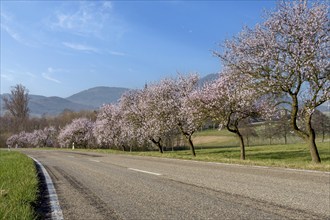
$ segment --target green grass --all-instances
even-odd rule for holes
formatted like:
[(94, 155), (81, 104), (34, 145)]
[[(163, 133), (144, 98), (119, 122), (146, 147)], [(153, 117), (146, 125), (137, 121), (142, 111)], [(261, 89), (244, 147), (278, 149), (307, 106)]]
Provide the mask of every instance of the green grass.
[(102, 149), (77, 149), (74, 151), (82, 151), (103, 153), (132, 155), (171, 158), (202, 161), (227, 163), (248, 165), (252, 165), (276, 167), (313, 170), (326, 171), (330, 171), (330, 142), (319, 142), (317, 144), (322, 163), (320, 164), (316, 164), (312, 162), (308, 148), (305, 144), (301, 143), (282, 145), (265, 145), (246, 147), (246, 160), (240, 160), (240, 151), (239, 147), (228, 146), (224, 147), (196, 149), (196, 157), (193, 157), (190, 150), (172, 151), (165, 151), (162, 155), (157, 151), (129, 152), (125, 152), (116, 150)]
[(318, 143), (318, 148), (322, 163), (320, 164), (316, 164), (312, 163), (308, 148), (303, 144), (277, 145), (266, 145), (250, 147), (246, 147), (246, 160), (244, 161), (240, 160), (240, 149), (237, 147), (227, 147), (204, 149), (197, 149), (196, 151), (197, 157), (192, 157), (190, 151), (166, 152), (162, 155), (157, 152), (135, 152), (130, 154), (145, 156), (155, 156), (195, 160), (206, 161), (230, 163), (250, 165), (269, 166), (290, 168), (330, 171), (330, 145), (329, 141), (324, 143)]
[(36, 219), (36, 214), (33, 206), (36, 202), (38, 197), (38, 179), (36, 173), (36, 169), (33, 160), (22, 154), (18, 152), (0, 150), (0, 219)]

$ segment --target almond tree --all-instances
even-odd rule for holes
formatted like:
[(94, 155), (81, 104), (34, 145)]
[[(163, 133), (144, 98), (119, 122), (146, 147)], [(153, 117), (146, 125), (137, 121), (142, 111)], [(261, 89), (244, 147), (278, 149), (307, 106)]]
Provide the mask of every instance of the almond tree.
[[(312, 126), (312, 116), (316, 108), (330, 99), (330, 30), (328, 4), (313, 3), (310, 5), (305, 1), (289, 1), (280, 3), (276, 11), (269, 13), (267, 20), (262, 23), (257, 25), (254, 29), (245, 28), (239, 35), (232, 39), (225, 42), (223, 51), (214, 53), (223, 61), (225, 66), (229, 66), (236, 69), (239, 74), (244, 74), (253, 78), (255, 87), (263, 88), (268, 92), (274, 93), (286, 98), (282, 101), (287, 103), (289, 107), (291, 116), (290, 123), (293, 131), (305, 140), (309, 147), (313, 163), (317, 163), (321, 162), (315, 141), (315, 132)], [(303, 126), (299, 126), (298, 121), (299, 117), (301, 119)]]
[[(149, 131), (145, 131), (144, 124), (147, 119), (145, 108), (146, 108), (143, 96), (144, 96), (143, 90), (131, 90), (126, 92), (121, 96), (119, 104), (122, 115), (122, 120), (125, 125), (126, 132), (129, 136), (129, 139), (131, 140), (135, 139), (139, 144), (143, 144), (145, 139), (148, 139), (147, 134)], [(159, 149), (162, 154), (162, 148), (159, 148)]]
[(175, 123), (178, 127), (180, 131), (187, 140), (190, 146), (193, 156), (196, 156), (195, 149), (192, 138), (192, 136), (197, 130), (204, 122), (205, 118), (203, 112), (198, 109), (196, 105), (196, 100), (194, 97), (194, 92), (197, 88), (198, 80), (199, 78), (197, 74), (190, 74), (185, 76), (180, 74), (176, 81), (176, 89), (174, 90), (176, 94), (174, 97), (175, 108), (171, 108), (175, 111), (171, 114), (175, 117)]
[(200, 92), (195, 94), (199, 96), (200, 102), (199, 106), (202, 112), (203, 111), (213, 120), (226, 127), (228, 131), (234, 133), (239, 140), (240, 144), (240, 158), (245, 161), (245, 145), (243, 135), (239, 128), (239, 123), (244, 120), (250, 117), (259, 117), (262, 115), (268, 115), (269, 110), (272, 109), (265, 98), (261, 96), (259, 92), (251, 87), (249, 83), (249, 78), (237, 76), (228, 69), (219, 76), (219, 78), (204, 86)]
[(24, 148), (30, 146), (30, 142), (29, 141), (30, 137), (30, 133), (25, 133), (27, 132), (23, 131), (18, 134), (15, 134), (11, 136), (7, 139), (6, 144), (11, 147), (20, 148)]
[(148, 122), (154, 122), (150, 124), (150, 126), (157, 129), (162, 138), (170, 135), (174, 131), (180, 131), (183, 136), (187, 139), (193, 156), (196, 156), (195, 150), (192, 139), (192, 135), (202, 123), (200, 111), (199, 113), (194, 105), (193, 99), (190, 96), (196, 87), (198, 82), (198, 74), (190, 74), (188, 75), (180, 75), (176, 78), (167, 78), (150, 85), (146, 88), (147, 94), (146, 102)]
[(118, 104), (109, 104), (103, 106), (98, 113), (93, 132), (97, 142), (99, 145), (104, 146), (110, 147), (112, 146), (116, 147), (121, 148), (125, 151), (128, 145), (132, 147), (131, 143), (131, 139), (134, 139), (134, 136), (130, 135), (129, 130), (129, 124), (125, 124), (123, 117), (122, 110)]
[(73, 143), (74, 143), (76, 147), (85, 148), (92, 146), (94, 142), (93, 129), (94, 123), (86, 118), (77, 118), (79, 119), (74, 119), (71, 123), (67, 125), (62, 129), (60, 131), (58, 136), (58, 140), (60, 144), (61, 147), (71, 147)]
[(54, 146), (55, 142), (55, 137), (57, 132), (55, 128), (52, 126), (42, 129), (36, 130), (35, 130), (31, 133), (29, 133), (29, 137), (28, 141), (31, 146), (36, 147), (44, 147), (48, 146), (49, 147)]
[(42, 147), (46, 146), (47, 135), (42, 131), (44, 130), (35, 130), (31, 133), (29, 133), (29, 138), (28, 140), (31, 146), (36, 147)]
[(137, 140), (142, 144), (146, 140), (150, 141), (158, 147), (160, 153), (163, 153), (163, 139), (168, 136), (173, 128), (175, 128), (172, 108), (174, 104), (171, 98), (172, 94), (171, 89), (173, 84), (170, 79), (165, 79), (158, 83), (153, 83), (146, 85), (144, 89), (140, 90), (132, 91), (126, 93), (122, 96), (120, 104), (124, 115), (124, 119), (130, 126)]
[(143, 91), (144, 93), (144, 100), (145, 108), (144, 108), (146, 120), (144, 122), (143, 127), (147, 130), (147, 134), (150, 140), (160, 148), (162, 148), (163, 141), (165, 137), (169, 136), (172, 130), (176, 129), (175, 123), (175, 119), (173, 116), (173, 109), (176, 103), (173, 97), (174, 95), (174, 81), (168, 78), (160, 81), (156, 83), (151, 83), (145, 87)]
[(6, 141), (6, 143), (9, 148), (12, 148), (18, 146), (18, 141), (19, 137), (18, 134), (13, 134), (15, 135), (11, 135)]

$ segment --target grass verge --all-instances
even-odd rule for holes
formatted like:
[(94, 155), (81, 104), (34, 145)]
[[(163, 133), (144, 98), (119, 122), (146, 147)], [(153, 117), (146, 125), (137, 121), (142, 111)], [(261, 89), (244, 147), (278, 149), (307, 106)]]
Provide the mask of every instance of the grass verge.
[(38, 197), (38, 179), (36, 173), (37, 173), (35, 165), (32, 159), (23, 154), (18, 152), (10, 151), (0, 150), (0, 219), (36, 219), (37, 216), (34, 210), (34, 205), (36, 204)]
[(192, 160), (238, 164), (276, 167), (300, 169), (326, 171), (330, 172), (330, 142), (317, 142), (319, 152), (321, 159), (321, 164), (316, 164), (312, 162), (308, 148), (305, 144), (301, 143), (283, 145), (265, 145), (246, 147), (246, 160), (240, 160), (240, 151), (239, 147), (233, 147), (233, 146), (202, 149), (196, 149), (196, 157), (193, 157), (190, 150), (174, 151), (165, 151), (162, 155), (157, 151), (131, 152), (125, 152), (116, 150), (100, 149), (86, 149), (82, 151), (105, 153), (122, 154), (159, 157)]

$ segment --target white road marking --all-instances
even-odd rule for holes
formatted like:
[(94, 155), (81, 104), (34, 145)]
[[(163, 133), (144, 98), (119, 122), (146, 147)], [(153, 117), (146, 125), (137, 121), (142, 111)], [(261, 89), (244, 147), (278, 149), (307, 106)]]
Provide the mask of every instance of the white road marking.
[(39, 161), (34, 158), (30, 156), (38, 165), (40, 167), (46, 182), (49, 198), (50, 201), (49, 201), (51, 208), (51, 212), (52, 220), (62, 220), (64, 219), (62, 211), (60, 207), (60, 206), (56, 192), (56, 191), (50, 176), (49, 175), (47, 171), (44, 167)]
[(143, 170), (136, 169), (132, 168), (127, 168), (130, 170), (131, 170), (135, 171), (149, 174), (153, 175), (157, 175), (158, 176), (163, 175), (161, 174), (152, 172)]
[(99, 164), (100, 161), (99, 160), (89, 159), (88, 158), (89, 161), (98, 162)]

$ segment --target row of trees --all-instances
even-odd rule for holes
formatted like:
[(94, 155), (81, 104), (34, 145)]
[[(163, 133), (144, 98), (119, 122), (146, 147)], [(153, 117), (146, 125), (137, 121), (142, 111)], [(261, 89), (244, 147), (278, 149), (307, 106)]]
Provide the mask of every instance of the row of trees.
[[(57, 141), (61, 147), (70, 147), (74, 142), (76, 146), (85, 148), (95, 146), (95, 141), (98, 146), (109, 148), (112, 147), (126, 149), (131, 149), (137, 145), (143, 145), (148, 141), (154, 144), (158, 147), (159, 151), (163, 153), (164, 144), (168, 138), (182, 134), (186, 139), (191, 149), (192, 155), (196, 155), (194, 146), (192, 136), (209, 118), (225, 125), (229, 131), (234, 132), (241, 141), (241, 158), (245, 160), (245, 147), (243, 137), (238, 128), (238, 122), (251, 116), (255, 117), (274, 111), (269, 111), (270, 103), (265, 102), (271, 100), (258, 98), (254, 90), (248, 90), (248, 88), (244, 88), (243, 80), (234, 79), (228, 74), (223, 73), (217, 80), (206, 85), (203, 89), (198, 88), (198, 74), (180, 75), (174, 79), (170, 78), (164, 79), (159, 82), (153, 83), (146, 86), (140, 90), (133, 90), (125, 93), (117, 104), (104, 105), (98, 112), (95, 123), (85, 118), (76, 119), (59, 130)], [(33, 134), (38, 134), (40, 130), (37, 130), (31, 133), (21, 133), (22, 139), (32, 143), (19, 144), (22, 146), (34, 146), (37, 141), (32, 140), (39, 137)], [(6, 144), (13, 145), (13, 140), (18, 140), (14, 134), (14, 138), (9, 138)], [(27, 136), (31, 138), (23, 138)]]
[[(85, 147), (92, 143), (89, 139), (94, 138), (99, 146), (126, 148), (145, 144), (146, 141), (152, 142), (162, 152), (166, 138), (180, 133), (187, 139), (194, 157), (195, 153), (192, 137), (193, 133), (207, 120), (211, 120), (225, 127), (236, 135), (240, 142), (241, 159), (245, 159), (245, 145), (240, 123), (249, 118), (257, 119), (278, 118), (278, 109), (288, 112), (291, 130), (306, 141), (309, 147), (313, 162), (319, 163), (320, 159), (315, 140), (315, 131), (312, 124), (312, 119), (317, 107), (330, 99), (330, 32), (330, 27), (328, 15), (328, 5), (316, 3), (310, 5), (305, 1), (293, 2), (279, 2), (277, 10), (268, 14), (268, 18), (262, 23), (257, 25), (254, 29), (246, 28), (237, 36), (224, 42), (219, 51), (215, 51), (214, 55), (220, 59), (224, 66), (218, 78), (200, 88), (197, 85), (198, 78), (197, 74), (181, 75), (174, 79), (170, 78), (150, 84), (139, 90), (130, 91), (123, 95), (118, 104), (106, 105), (99, 110), (94, 124), (86, 119), (77, 120), (60, 130), (58, 137), (61, 146), (65, 146), (75, 143)], [(83, 129), (73, 132), (79, 127), (89, 130), (87, 134)]]

